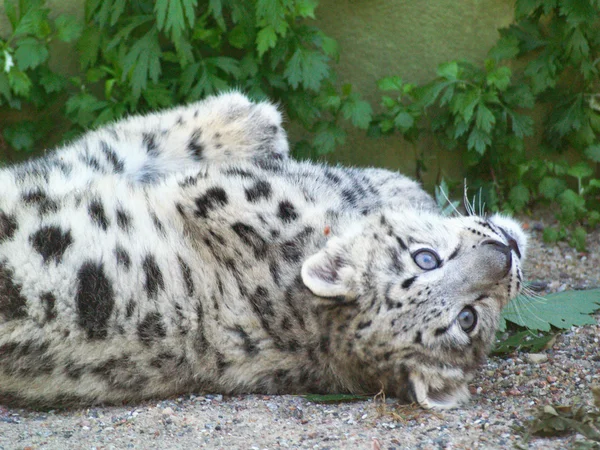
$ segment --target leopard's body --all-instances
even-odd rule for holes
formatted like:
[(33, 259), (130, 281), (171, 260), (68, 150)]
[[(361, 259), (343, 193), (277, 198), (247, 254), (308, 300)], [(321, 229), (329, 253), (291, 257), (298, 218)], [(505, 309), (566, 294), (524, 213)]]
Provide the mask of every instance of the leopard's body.
[(346, 392), (376, 393), (383, 387), (389, 394), (430, 407), (451, 407), (468, 399), (467, 383), (491, 344), (501, 309), (520, 289), (525, 237), (516, 222), (504, 217), (441, 217), (433, 201), (416, 183), (399, 174), (383, 170), (334, 167), (290, 160), (280, 115), (270, 103), (253, 104), (240, 94), (230, 93), (166, 112), (131, 118), (93, 132), (44, 158), (0, 170), (0, 402), (40, 405), (133, 401), (188, 392), (257, 393)]

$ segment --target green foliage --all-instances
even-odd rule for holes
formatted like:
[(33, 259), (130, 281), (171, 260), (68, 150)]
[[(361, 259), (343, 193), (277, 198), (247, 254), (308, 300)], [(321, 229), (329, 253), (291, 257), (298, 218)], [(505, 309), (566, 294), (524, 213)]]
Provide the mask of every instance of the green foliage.
[[(70, 16), (61, 16), (51, 21), (44, 0), (6, 0), (6, 10), (13, 32), (0, 46), (0, 79), (0, 106), (19, 110), (26, 101), (38, 109), (52, 111), (55, 124), (58, 110), (68, 122), (65, 138), (70, 138), (84, 130), (117, 119), (125, 114), (139, 112), (197, 100), (222, 90), (241, 89), (256, 99), (269, 98), (283, 101), (289, 117), (305, 127), (312, 138), (298, 145), (301, 155), (316, 156), (332, 151), (345, 140), (344, 122), (366, 130), (371, 120), (371, 107), (348, 84), (337, 90), (332, 65), (338, 58), (337, 43), (309, 23), (315, 16), (316, 0), (143, 0), (132, 2), (121, 0), (87, 0), (85, 4), (85, 23), (81, 24)], [(43, 140), (51, 130), (34, 127), (28, 122), (18, 122), (5, 128), (3, 134), (11, 152), (32, 151), (46, 146)], [(52, 49), (49, 45), (55, 39), (74, 43), (80, 54), (80, 72), (67, 80), (47, 68)]]
[[(513, 300), (503, 311), (498, 334), (499, 341), (494, 348), (494, 353), (498, 354), (509, 353), (517, 349), (535, 352), (542, 350), (553, 338), (557, 330), (565, 330), (575, 326), (579, 326), (596, 323), (596, 319), (591, 314), (596, 311), (600, 310), (600, 289), (578, 291), (566, 291), (549, 295), (543, 298), (532, 298), (522, 295)], [(511, 332), (508, 336), (504, 335), (510, 328)]]
[(600, 289), (592, 289), (594, 290), (566, 291), (549, 295), (541, 299), (534, 299), (523, 296), (515, 298), (504, 310), (499, 330), (505, 331), (507, 321), (530, 330), (550, 331), (552, 327), (559, 329), (568, 329), (572, 327), (596, 323), (595, 319), (589, 314), (600, 309)]
[(61, 75), (52, 71), (48, 65), (50, 54), (50, 44), (55, 40), (70, 42), (78, 38), (82, 29), (81, 25), (67, 16), (60, 16), (53, 20), (49, 18), (49, 11), (41, 0), (6, 0), (3, 5), (11, 28), (5, 41), (0, 39), (0, 107), (19, 110), (27, 107), (36, 111), (42, 116), (36, 123), (26, 120), (2, 127), (2, 136), (8, 145), (16, 151), (29, 152), (34, 149), (36, 141), (52, 131), (52, 121), (45, 120), (52, 112), (52, 107), (60, 99), (68, 81)]
[[(549, 2), (534, 0), (517, 0), (515, 4), (516, 23), (501, 31), (501, 37), (481, 67), (464, 61), (452, 61), (441, 64), (437, 70), (437, 78), (424, 85), (405, 84), (398, 76), (380, 80), (379, 87), (384, 93), (382, 97), (383, 114), (377, 116), (372, 134), (397, 132), (409, 142), (414, 142), (425, 134), (434, 136), (441, 147), (457, 151), (462, 158), (472, 188), (481, 188), (485, 203), (492, 210), (523, 211), (535, 202), (548, 202), (556, 206), (559, 226), (545, 230), (544, 237), (549, 243), (563, 238), (579, 250), (585, 250), (586, 230), (596, 226), (600, 220), (600, 174), (597, 166), (600, 161), (600, 25), (600, 3), (587, 0), (556, 0)], [(525, 139), (533, 135), (534, 127), (542, 130), (541, 155), (524, 154)], [(536, 126), (527, 111), (535, 106), (546, 114)], [(563, 155), (567, 149), (581, 158), (576, 163), (569, 162)], [(426, 170), (424, 154), (416, 152), (418, 170)], [(518, 64), (505, 64), (506, 60), (524, 60)], [(509, 67), (523, 67), (515, 71)]]

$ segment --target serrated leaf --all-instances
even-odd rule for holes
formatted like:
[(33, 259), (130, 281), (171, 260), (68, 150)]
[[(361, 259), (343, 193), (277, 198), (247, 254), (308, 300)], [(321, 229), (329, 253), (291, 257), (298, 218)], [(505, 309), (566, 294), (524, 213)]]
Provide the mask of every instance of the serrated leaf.
[(257, 50), (260, 58), (269, 48), (274, 48), (277, 42), (277, 35), (274, 29), (271, 25), (269, 25), (259, 31), (256, 38)]
[(171, 34), (172, 37), (180, 36), (186, 28), (193, 27), (195, 20), (195, 9), (197, 5), (197, 0), (157, 0), (154, 5), (154, 10), (156, 17), (158, 29)]
[(343, 130), (334, 123), (322, 122), (317, 126), (313, 144), (318, 154), (321, 155), (332, 152), (334, 151), (336, 146), (345, 142), (346, 134)]
[(573, 61), (578, 62), (583, 59), (588, 57), (590, 48), (589, 44), (586, 38), (582, 32), (579, 28), (575, 28), (570, 36), (567, 40), (565, 44), (568, 53), (573, 60)]
[(522, 138), (533, 134), (533, 119), (528, 116), (516, 113), (513, 111), (507, 111), (509, 116), (511, 119), (511, 127), (513, 132), (518, 138)]
[(476, 114), (476, 127), (482, 129), (485, 133), (490, 133), (492, 129), (496, 122), (495, 116), (490, 109), (486, 107), (484, 103), (480, 103), (477, 107)]
[(493, 48), (489, 51), (488, 56), (498, 61), (506, 59), (513, 59), (519, 55), (519, 41), (517, 37), (510, 35), (501, 37)]
[(477, 89), (470, 89), (465, 92), (461, 92), (454, 95), (450, 101), (450, 109), (453, 114), (462, 116), (463, 120), (468, 123), (471, 119), (474, 113), (474, 109), (480, 101), (480, 91)]
[(129, 77), (134, 98), (138, 98), (142, 91), (147, 85), (149, 79), (156, 83), (161, 72), (160, 56), (161, 52), (160, 45), (158, 41), (158, 34), (155, 28), (153, 28), (141, 38), (134, 43), (129, 51), (122, 60), (123, 70), (123, 80)]
[(539, 192), (543, 197), (551, 200), (555, 198), (566, 189), (566, 183), (562, 180), (558, 178), (552, 177), (544, 177), (541, 181), (538, 188)]
[(526, 206), (530, 199), (530, 193), (528, 188), (522, 184), (515, 185), (517, 186), (512, 187), (509, 193), (509, 199), (511, 203), (514, 207), (516, 211), (520, 211)]
[(517, 0), (515, 6), (515, 17), (518, 19), (530, 14), (542, 4), (544, 0)]
[(353, 125), (361, 129), (367, 129), (372, 118), (372, 109), (370, 105), (367, 101), (361, 100), (358, 94), (353, 93), (341, 104), (341, 111), (345, 119), (350, 120)]
[(306, 90), (318, 91), (320, 87), (322, 80), (326, 78), (329, 74), (329, 68), (327, 64), (327, 57), (319, 52), (306, 50), (299, 47), (294, 53), (288, 62), (284, 71), (285, 77), (293, 88), (296, 90), (301, 83)]
[(23, 71), (32, 68), (34, 68), (45, 62), (48, 58), (49, 54), (47, 47), (37, 39), (32, 37), (26, 37), (18, 42), (14, 55), (18, 68)]
[(589, 314), (600, 309), (600, 289), (592, 289), (594, 290), (566, 291), (549, 295), (541, 299), (530, 299), (520, 295), (515, 299), (504, 309), (502, 317), (506, 320), (532, 330), (550, 331), (551, 326), (561, 329), (568, 329), (573, 326), (580, 326), (590, 324), (596, 324), (596, 320)]
[(444, 63), (439, 65), (436, 72), (438, 76), (453, 81), (457, 79), (459, 70), (458, 64), (455, 60), (450, 62)]
[(51, 32), (50, 26), (47, 20), (49, 10), (47, 8), (43, 8), (38, 5), (37, 6), (31, 5), (32, 6), (23, 16), (23, 11), (21, 11), (22, 16), (18, 24), (13, 33), (13, 37), (17, 37), (27, 35), (32, 35), (41, 39), (47, 37)]
[(49, 70), (45, 70), (40, 78), (40, 83), (46, 92), (47, 93), (51, 93), (58, 92), (62, 90), (66, 87), (66, 80), (63, 76), (53, 72)]
[(233, 58), (229, 57), (221, 56), (209, 58), (205, 60), (207, 64), (214, 65), (228, 74), (233, 76), (234, 78), (239, 79), (240, 75), (239, 62)]
[(55, 22), (57, 29), (57, 36), (61, 41), (66, 42), (71, 42), (79, 38), (83, 30), (83, 26), (80, 21), (76, 18), (72, 16), (66, 15), (62, 15), (57, 18)]
[(512, 73), (509, 67), (503, 66), (498, 68), (487, 74), (486, 80), (487, 84), (491, 86), (495, 86), (499, 91), (505, 91), (510, 84), (510, 81)]
[(97, 111), (105, 108), (109, 104), (105, 101), (99, 100), (91, 94), (83, 93), (79, 93), (69, 98), (65, 105), (67, 115), (76, 123), (85, 128), (91, 125), (97, 117)]
[(12, 125), (6, 126), (3, 131), (3, 136), (11, 147), (18, 151), (29, 152), (33, 150), (38, 132), (36, 132), (37, 128), (33, 122), (29, 121), (22, 121)]
[(279, 30), (285, 21), (285, 3), (278, 0), (257, 0), (256, 5), (256, 12), (258, 23), (262, 26), (272, 26), (275, 30)]
[(100, 48), (101, 38), (101, 30), (97, 27), (86, 27), (83, 32), (81, 37), (77, 43), (77, 47), (79, 51), (81, 68), (84, 70), (88, 68), (96, 65)]
[(482, 131), (477, 128), (473, 128), (469, 136), (467, 141), (468, 149), (474, 149), (479, 155), (483, 155), (485, 153), (486, 147), (491, 145), (491, 138), (489, 134)]

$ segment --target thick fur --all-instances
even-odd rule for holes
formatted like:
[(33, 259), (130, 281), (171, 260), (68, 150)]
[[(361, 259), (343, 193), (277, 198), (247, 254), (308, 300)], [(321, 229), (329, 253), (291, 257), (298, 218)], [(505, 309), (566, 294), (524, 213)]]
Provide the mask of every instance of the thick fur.
[[(518, 224), (507, 217), (441, 217), (430, 197), (414, 182), (397, 173), (376, 169), (351, 169), (290, 160), (280, 114), (270, 103), (254, 104), (240, 94), (229, 93), (191, 105), (142, 117), (133, 117), (94, 132), (44, 158), (0, 170), (0, 402), (37, 406), (132, 401), (198, 391), (229, 393), (377, 392), (382, 388), (390, 395), (428, 407), (453, 407), (468, 399), (467, 383), (485, 355), (493, 339), (501, 308), (519, 291), (526, 240)], [(415, 263), (420, 249), (433, 249), (439, 256), (439, 267), (427, 271)], [(457, 316), (469, 306), (478, 316), (473, 330), (464, 331)]]

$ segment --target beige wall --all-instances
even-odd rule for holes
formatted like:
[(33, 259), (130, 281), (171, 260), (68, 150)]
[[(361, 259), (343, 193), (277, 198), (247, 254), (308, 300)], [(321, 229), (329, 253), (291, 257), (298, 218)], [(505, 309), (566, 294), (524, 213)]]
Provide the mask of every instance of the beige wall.
[[(406, 82), (425, 82), (435, 77), (435, 69), (439, 63), (454, 59), (468, 59), (475, 62), (482, 62), (498, 37), (497, 29), (512, 23), (514, 0), (321, 0), (316, 12), (319, 26), (340, 44), (341, 54), (337, 68), (340, 83), (352, 83), (375, 107), (380, 97), (376, 87), (377, 80), (385, 76), (398, 75)], [(410, 175), (414, 175), (414, 149), (398, 137), (371, 139), (363, 137), (364, 133), (353, 132), (348, 137), (346, 144), (331, 159), (359, 165), (371, 165), (401, 168)], [(442, 151), (438, 158), (444, 160), (443, 172), (459, 176), (459, 166), (451, 162), (458, 154)], [(427, 163), (430, 171), (425, 178), (434, 182), (439, 170), (437, 152), (429, 151)], [(434, 144), (424, 141), (420, 147), (429, 148)]]

